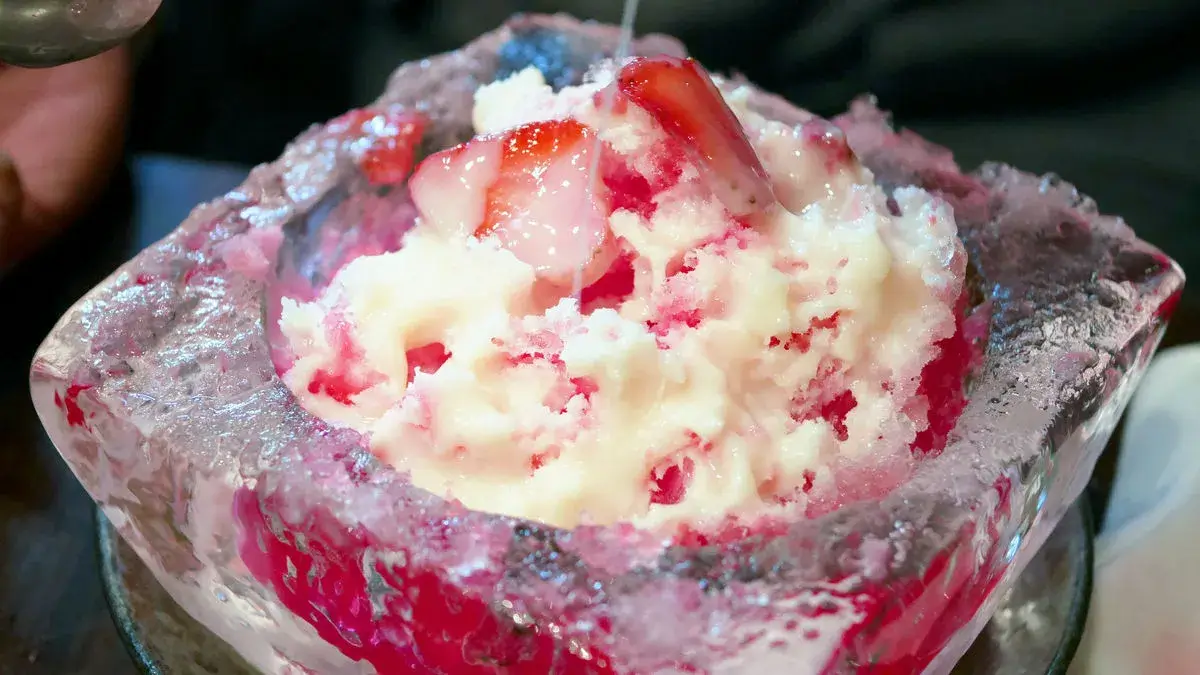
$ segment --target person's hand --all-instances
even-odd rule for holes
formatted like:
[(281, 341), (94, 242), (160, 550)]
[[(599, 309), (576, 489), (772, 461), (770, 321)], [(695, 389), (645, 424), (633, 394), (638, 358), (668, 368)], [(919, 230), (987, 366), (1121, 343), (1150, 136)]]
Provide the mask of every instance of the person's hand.
[(47, 70), (28, 70), (0, 65), (0, 271), (22, 258), (75, 218), (98, 196), (121, 155), (131, 83), (131, 61), (127, 48), (119, 48), (90, 59)]

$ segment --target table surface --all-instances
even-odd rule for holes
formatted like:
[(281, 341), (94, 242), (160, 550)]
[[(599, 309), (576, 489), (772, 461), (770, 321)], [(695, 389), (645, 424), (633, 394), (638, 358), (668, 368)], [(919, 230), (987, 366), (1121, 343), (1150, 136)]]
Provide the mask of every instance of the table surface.
[[(76, 226), (40, 256), (0, 281), (0, 300), (16, 321), (2, 332), (6, 347), (0, 351), (0, 460), (5, 468), (0, 474), (0, 675), (136, 675), (137, 671), (118, 636), (104, 599), (99, 576), (92, 502), (67, 469), (44, 434), (29, 400), (27, 372), (32, 352), (64, 309), (133, 253), (164, 235), (185, 217), (192, 206), (238, 185), (246, 169), (163, 158), (141, 158), (133, 163), (131, 172), (122, 178), (91, 217)], [(1168, 343), (1200, 340), (1200, 308), (1194, 304), (1184, 306), (1168, 335)], [(1107, 469), (1102, 465), (1098, 472), (1102, 483)]]

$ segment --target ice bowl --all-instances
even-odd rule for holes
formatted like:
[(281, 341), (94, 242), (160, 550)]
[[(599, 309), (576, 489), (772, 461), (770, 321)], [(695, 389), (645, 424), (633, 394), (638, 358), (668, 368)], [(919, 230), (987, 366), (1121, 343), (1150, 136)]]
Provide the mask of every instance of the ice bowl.
[[(968, 401), (942, 453), (924, 458), (913, 476), (882, 499), (864, 499), (776, 530), (731, 532), (719, 540), (682, 543), (631, 526), (581, 527), (570, 531), (467, 509), (413, 486), (405, 476), (374, 460), (356, 433), (332, 427), (303, 410), (277, 375), (272, 335), (281, 297), (311, 294), (353, 255), (394, 250), (415, 215), (404, 186), (377, 187), (363, 175), (363, 153), (396, 135), (395, 115), (417, 112), (427, 121), (422, 154), (470, 137), (472, 95), (477, 86), (534, 64), (557, 86), (575, 82), (617, 47), (617, 29), (558, 16), (519, 16), (459, 51), (400, 66), (378, 102), (301, 134), (277, 162), (254, 169), (241, 187), (195, 210), (177, 230), (120, 268), (67, 312), (35, 355), (30, 381), (34, 401), (46, 431), (76, 475), (172, 598), (263, 673), (815, 673), (946, 674), (971, 643), (1007, 589), (1080, 492), (1157, 343), (1184, 283), (1178, 266), (1065, 182), (992, 163), (964, 175), (946, 150), (893, 127), (869, 98), (835, 121), (883, 186), (920, 185), (951, 202), (971, 261), (972, 312), (982, 356), (970, 376)], [(800, 122), (807, 113), (736, 78), (721, 85), (751, 87), (750, 106), (779, 121)], [(634, 42), (635, 54), (684, 54), (679, 42), (650, 35)]]

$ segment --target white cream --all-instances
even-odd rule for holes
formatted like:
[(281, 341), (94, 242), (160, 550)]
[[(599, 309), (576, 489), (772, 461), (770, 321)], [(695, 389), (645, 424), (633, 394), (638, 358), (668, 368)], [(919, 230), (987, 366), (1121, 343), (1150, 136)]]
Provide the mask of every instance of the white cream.
[[(376, 455), (411, 473), (414, 483), (475, 508), (562, 525), (627, 521), (646, 526), (712, 523), (728, 514), (752, 516), (778, 507), (776, 497), (808, 482), (829, 482), (829, 465), (839, 456), (864, 458), (905, 449), (923, 424), (908, 417), (919, 371), (933, 355), (930, 344), (954, 331), (952, 307), (963, 277), (964, 257), (949, 208), (919, 189), (897, 191), (902, 217), (890, 216), (882, 192), (856, 163), (832, 173), (819, 171), (800, 141), (779, 150), (785, 132), (741, 108), (738, 112), (777, 183), (788, 183), (811, 202), (795, 214), (778, 207), (747, 243), (697, 247), (729, 230), (730, 224), (718, 203), (688, 180), (658, 196), (658, 208), (649, 222), (626, 210), (613, 213), (608, 227), (634, 251), (638, 261), (634, 293), (616, 307), (583, 314), (569, 297), (546, 309), (531, 267), (495, 244), (416, 226), (399, 252), (359, 258), (345, 268), (316, 302), (284, 304), (281, 328), (298, 360), (285, 378), (307, 409), (368, 434)], [(554, 93), (533, 69), (479, 90), (474, 117), (478, 131), (494, 133), (517, 124), (569, 116), (604, 127), (603, 136), (636, 167), (663, 133), (639, 110), (617, 119), (594, 110), (595, 84)], [(833, 359), (843, 364), (829, 386), (851, 391), (858, 404), (845, 418), (845, 440), (819, 415), (796, 421), (792, 403)], [(373, 383), (346, 405), (308, 388), (315, 372), (349, 368)], [(649, 478), (687, 458), (694, 469), (682, 502), (651, 505)], [(444, 344), (451, 357), (434, 374), (418, 374), (409, 386), (406, 351), (433, 342)], [(327, 323), (340, 314), (361, 357), (349, 365), (327, 337)], [(700, 312), (700, 325), (651, 331), (673, 302)], [(808, 350), (768, 345), (811, 331)], [(556, 358), (519, 358), (527, 347), (533, 344)], [(837, 313), (837, 331), (810, 328)], [(667, 276), (685, 258), (691, 272)]]

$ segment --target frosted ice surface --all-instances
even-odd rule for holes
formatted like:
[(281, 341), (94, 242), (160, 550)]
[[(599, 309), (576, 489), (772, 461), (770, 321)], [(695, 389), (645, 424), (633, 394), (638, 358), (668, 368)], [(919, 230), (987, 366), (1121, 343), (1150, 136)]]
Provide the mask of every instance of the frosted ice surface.
[[(276, 163), (255, 169), (241, 188), (196, 210), (180, 228), (120, 269), (68, 311), (38, 352), (32, 371), (33, 397), (48, 432), (76, 474), (179, 602), (265, 672), (282, 673), (292, 663), (320, 673), (421, 672), (484, 673), (685, 672), (842, 673), (874, 662), (882, 672), (945, 672), (971, 641), (1002, 591), (1077, 495), (1152, 351), (1183, 282), (1178, 267), (1065, 183), (993, 164), (963, 175), (947, 151), (892, 127), (871, 101), (861, 100), (836, 121), (882, 184), (925, 186), (952, 203), (972, 259), (977, 329), (988, 337), (985, 358), (972, 380), (970, 402), (944, 453), (924, 461), (917, 476), (882, 502), (859, 503), (772, 536), (758, 535), (707, 547), (666, 546), (652, 535), (620, 527), (561, 531), (465, 510), (417, 489), (364, 453), (355, 434), (330, 428), (301, 410), (277, 376), (268, 330), (282, 294), (295, 296), (329, 278), (351, 251), (393, 250), (413, 212), (402, 191), (370, 190), (353, 162), (373, 127), (332, 123), (303, 133)], [(472, 91), (497, 76), (533, 63), (560, 87), (615, 45), (616, 29), (559, 17), (523, 16), (455, 53), (403, 65), (374, 109), (422, 110), (430, 119), (425, 151), (444, 147), (469, 135)], [(756, 90), (750, 104), (779, 120), (800, 121), (807, 114)], [(683, 53), (676, 41), (652, 36), (634, 45), (637, 53)]]

